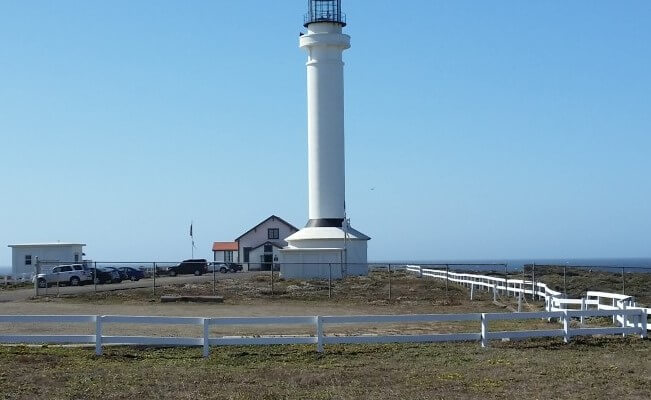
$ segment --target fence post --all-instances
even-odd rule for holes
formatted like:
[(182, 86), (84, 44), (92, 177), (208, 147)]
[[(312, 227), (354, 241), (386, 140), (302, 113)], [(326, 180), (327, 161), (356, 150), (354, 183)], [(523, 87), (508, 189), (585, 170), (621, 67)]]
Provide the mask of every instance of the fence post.
[[(627, 326), (627, 316), (624, 314), (622, 314), (622, 319), (621, 323), (623, 328), (626, 328)], [(622, 310), (625, 311), (627, 307), (626, 306), (626, 302), (622, 301)], [(623, 332), (621, 337), (625, 337), (627, 333)]]
[(488, 347), (488, 340), (487, 336), (488, 330), (488, 321), (485, 313), (481, 313), (481, 347), (484, 348)]
[(564, 298), (567, 298), (567, 285), (566, 276), (567, 266), (564, 266), (563, 269), (563, 273), (564, 291)]
[(449, 284), (449, 265), (446, 264), (445, 267), (446, 267), (445, 272), (446, 277), (445, 288), (446, 298), (446, 302), (449, 302), (448, 286)]
[(419, 266), (419, 278), (422, 278), (423, 275), (422, 268), (423, 270), (422, 266)]
[(323, 330), (322, 317), (320, 316), (316, 316), (315, 319), (316, 328), (317, 344), (317, 352), (321, 353), (324, 351), (323, 334)]
[(98, 279), (97, 274), (97, 263), (95, 260), (94, 265), (94, 271), (93, 278), (94, 292), (97, 293), (97, 283)]
[(492, 287), (493, 291), (493, 301), (496, 302), (497, 300), (497, 290), (495, 282)]
[[(582, 297), (581, 300), (581, 311), (585, 311), (587, 308), (586, 302), (586, 298), (584, 297)], [(584, 317), (582, 314), (580, 318), (580, 322), (583, 326), (584, 322)]]
[(98, 356), (102, 355), (102, 316), (98, 315), (96, 317), (96, 325), (95, 346), (95, 354)]
[(508, 282), (508, 264), (506, 264), (504, 265), (505, 271), (505, 285), (506, 297), (509, 297)]
[(518, 299), (518, 312), (521, 312), (522, 310), (522, 305), (523, 293), (524, 292), (520, 291)]
[(331, 299), (332, 295), (332, 265), (333, 264), (329, 263), (329, 267), (328, 284), (328, 298)]
[(641, 324), (641, 332), (640, 337), (643, 339), (647, 338), (648, 332), (647, 322), (648, 316), (645, 310), (641, 310), (641, 316), (640, 314)]
[(626, 268), (622, 267), (622, 294), (625, 294), (625, 269)]
[(270, 270), (271, 274), (271, 297), (275, 296), (274, 295), (274, 277), (273, 266), (273, 262), (272, 262)]
[(156, 291), (156, 282), (157, 266), (155, 262), (153, 264), (153, 273), (152, 278), (153, 276), (153, 281), (152, 292), (155, 297)]
[(568, 343), (570, 340), (570, 321), (568, 315), (568, 310), (563, 310), (564, 316), (563, 322), (564, 338), (564, 343)]
[[(40, 261), (38, 256), (36, 256), (35, 259), (35, 276), (34, 283), (35, 293), (35, 297), (39, 296), (38, 278), (37, 277), (39, 273), (40, 275)], [(46, 289), (47, 287), (47, 280), (46, 282)]]
[(389, 288), (389, 301), (393, 300), (392, 299), (392, 289), (391, 272), (391, 264), (389, 264), (388, 266), (388, 270)]
[(210, 345), (209, 341), (210, 331), (210, 318), (203, 318), (203, 356), (204, 358), (208, 358), (210, 354)]
[(216, 294), (216, 264), (214, 261), (212, 265), (213, 273), (213, 289), (212, 287), (213, 296), (217, 295)]
[(475, 287), (474, 283), (471, 283), (470, 294), (470, 298), (471, 302), (473, 300), (474, 292), (474, 285)]
[(533, 262), (532, 265), (532, 300), (536, 300), (537, 294), (536, 286), (535, 281), (535, 262)]

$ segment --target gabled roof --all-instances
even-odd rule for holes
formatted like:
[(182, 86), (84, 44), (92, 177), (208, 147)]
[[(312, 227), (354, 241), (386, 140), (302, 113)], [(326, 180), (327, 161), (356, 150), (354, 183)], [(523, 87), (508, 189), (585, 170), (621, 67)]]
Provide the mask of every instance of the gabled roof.
[(251, 249), (251, 251), (252, 251), (261, 247), (265, 245), (272, 245), (277, 248), (281, 249), (284, 247), (276, 243), (269, 241), (267, 241)]
[(238, 242), (214, 242), (213, 244), (212, 251), (237, 251), (239, 250), (239, 246)]
[(241, 235), (234, 240), (238, 241), (249, 233), (253, 231), (266, 222), (273, 219), (279, 221), (292, 229), (298, 232), (298, 228), (297, 228), (291, 224), (279, 217), (275, 215), (271, 215), (271, 216), (267, 218), (258, 224)]

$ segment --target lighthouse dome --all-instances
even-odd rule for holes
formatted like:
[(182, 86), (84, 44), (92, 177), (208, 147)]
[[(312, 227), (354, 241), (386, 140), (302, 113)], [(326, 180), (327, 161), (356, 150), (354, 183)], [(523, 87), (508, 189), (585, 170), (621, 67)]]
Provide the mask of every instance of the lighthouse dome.
[(307, 27), (312, 23), (318, 23), (329, 22), (338, 24), (342, 26), (346, 26), (346, 16), (341, 10), (341, 0), (308, 0), (308, 11), (304, 17), (304, 26)]

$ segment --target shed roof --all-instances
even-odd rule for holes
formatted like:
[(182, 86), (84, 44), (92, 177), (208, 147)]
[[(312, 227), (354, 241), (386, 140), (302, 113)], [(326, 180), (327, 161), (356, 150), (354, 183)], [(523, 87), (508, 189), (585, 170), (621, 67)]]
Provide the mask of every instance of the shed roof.
[(238, 251), (239, 247), (238, 242), (214, 242), (213, 244), (212, 251)]
[(54, 243), (37, 243), (15, 244), (11, 244), (7, 246), (12, 248), (16, 247), (59, 247), (82, 246), (86, 246), (86, 244), (80, 243), (71, 243), (61, 242), (58, 242)]

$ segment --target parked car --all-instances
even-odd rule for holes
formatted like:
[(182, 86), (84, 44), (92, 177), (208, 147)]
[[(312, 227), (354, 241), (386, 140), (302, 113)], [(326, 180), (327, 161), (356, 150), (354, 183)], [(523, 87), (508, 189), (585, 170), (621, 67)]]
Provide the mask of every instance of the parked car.
[(121, 267), (119, 268), (118, 268), (120, 272), (124, 273), (129, 280), (133, 281), (138, 281), (143, 278), (145, 277), (144, 271), (131, 267)]
[(74, 264), (72, 265), (61, 265), (53, 268), (51, 272), (38, 274), (34, 277), (34, 281), (38, 284), (39, 287), (43, 288), (53, 284), (67, 284), (73, 286), (83, 285), (85, 283), (92, 280), (92, 275), (89, 270), (80, 264)]
[(209, 271), (218, 271), (222, 273), (233, 272), (238, 272), (243, 270), (242, 265), (237, 263), (231, 262), (211, 262), (210, 264)]
[(144, 278), (151, 278), (154, 270), (153, 267), (140, 266), (136, 268), (137, 270), (142, 272)]
[(104, 268), (96, 268), (97, 274), (95, 278), (95, 269), (91, 270), (92, 275), (92, 279), (96, 284), (111, 283), (118, 283), (123, 282), (118, 271), (114, 269)]
[(120, 281), (127, 280), (129, 279), (128, 275), (120, 269), (116, 267), (113, 267), (109, 266), (104, 268), (108, 269), (113, 270), (117, 272), (119, 274), (120, 280)]
[(206, 259), (188, 259), (190, 260), (185, 260), (175, 266), (168, 268), (169, 276), (175, 276), (179, 274), (194, 274), (195, 276), (199, 276), (203, 274), (208, 272), (208, 264)]

